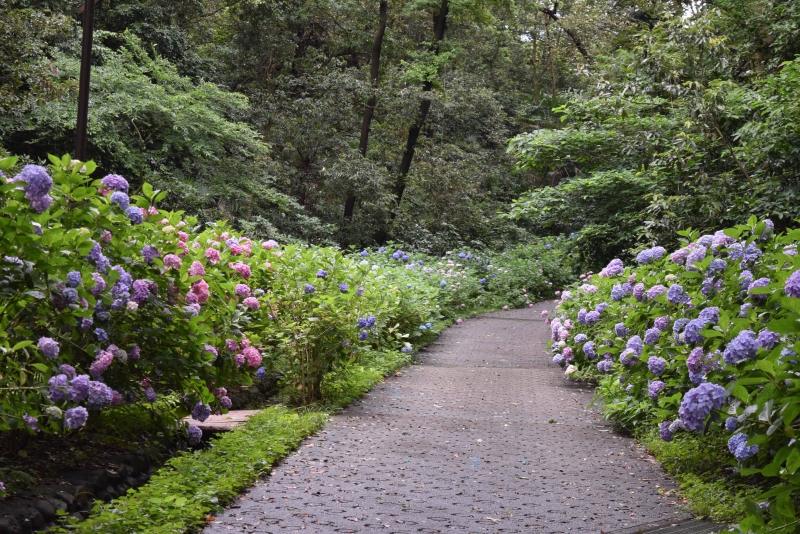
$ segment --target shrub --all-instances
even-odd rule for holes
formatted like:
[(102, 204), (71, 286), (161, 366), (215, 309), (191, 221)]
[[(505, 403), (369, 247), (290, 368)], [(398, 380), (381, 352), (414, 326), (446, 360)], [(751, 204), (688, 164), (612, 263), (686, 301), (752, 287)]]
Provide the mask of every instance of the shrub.
[(763, 505), (753, 508), (739, 527), (759, 531), (769, 528), (789, 532), (794, 526), (794, 501), (799, 493), (800, 445), (795, 440), (796, 427), (800, 424), (797, 346), (800, 318), (800, 258), (796, 255), (800, 229), (775, 236), (770, 220), (759, 222), (753, 217), (746, 224), (701, 237), (690, 231), (682, 232), (684, 246), (670, 255), (661, 247), (644, 250), (637, 257), (638, 265), (626, 267), (617, 259), (596, 275), (583, 277), (583, 284), (563, 292), (556, 316), (552, 320), (554, 359), (585, 377), (612, 376), (600, 382), (599, 390), (612, 414), (631, 426), (658, 426), (661, 437), (669, 442), (676, 432), (704, 433), (714, 429), (725, 429), (729, 463), (744, 476), (757, 474), (766, 477), (772, 488), (760, 495)]

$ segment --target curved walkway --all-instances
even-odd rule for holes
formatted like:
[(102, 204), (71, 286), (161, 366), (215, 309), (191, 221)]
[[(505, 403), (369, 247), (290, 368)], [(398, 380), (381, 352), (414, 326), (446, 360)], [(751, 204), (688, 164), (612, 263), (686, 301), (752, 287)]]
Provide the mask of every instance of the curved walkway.
[(324, 430), (304, 441), (301, 448), (209, 524), (205, 532), (285, 533), (380, 532), (388, 533), (485, 532), (610, 532), (649, 522), (685, 518), (671, 495), (673, 486), (656, 462), (627, 438), (615, 434), (598, 414), (586, 409), (593, 396), (592, 390), (565, 381), (562, 370), (551, 363), (546, 347), (549, 331), (539, 312), (553, 303), (542, 303), (533, 308), (484, 315), (447, 330), (421, 355), (419, 363), (375, 387), (368, 395), (332, 419)]

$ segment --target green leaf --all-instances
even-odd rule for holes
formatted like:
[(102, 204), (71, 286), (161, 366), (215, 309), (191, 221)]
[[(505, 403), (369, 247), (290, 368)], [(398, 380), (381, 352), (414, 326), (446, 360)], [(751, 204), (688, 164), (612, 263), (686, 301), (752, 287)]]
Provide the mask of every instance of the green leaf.
[(794, 474), (800, 467), (800, 450), (796, 448), (792, 449), (789, 455), (786, 460), (786, 468), (789, 474)]
[(797, 332), (800, 332), (800, 322), (794, 319), (782, 319), (778, 320), (774, 320), (767, 323), (767, 329), (780, 334), (789, 334)]

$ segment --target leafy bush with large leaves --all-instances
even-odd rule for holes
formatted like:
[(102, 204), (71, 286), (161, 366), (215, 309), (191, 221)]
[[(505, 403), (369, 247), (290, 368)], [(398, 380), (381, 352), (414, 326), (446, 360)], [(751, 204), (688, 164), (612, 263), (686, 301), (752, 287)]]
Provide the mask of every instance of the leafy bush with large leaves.
[(711, 430), (729, 432), (730, 464), (744, 476), (758, 474), (767, 481), (760, 499), (768, 504), (752, 508), (740, 527), (745, 532), (793, 532), (796, 521), (794, 503), (800, 493), (800, 446), (795, 439), (800, 421), (800, 383), (797, 379), (800, 324), (800, 258), (797, 254), (800, 229), (775, 235), (772, 221), (757, 222), (754, 216), (746, 224), (702, 236), (693, 231), (682, 232), (683, 246), (671, 254), (659, 246), (639, 253), (636, 265), (626, 267), (615, 259), (602, 272), (584, 279), (582, 284), (562, 293), (562, 298), (552, 322), (554, 362), (568, 366), (567, 372), (600, 379), (599, 392), (610, 416), (629, 428), (659, 425), (662, 438), (669, 441), (676, 432), (703, 433)]

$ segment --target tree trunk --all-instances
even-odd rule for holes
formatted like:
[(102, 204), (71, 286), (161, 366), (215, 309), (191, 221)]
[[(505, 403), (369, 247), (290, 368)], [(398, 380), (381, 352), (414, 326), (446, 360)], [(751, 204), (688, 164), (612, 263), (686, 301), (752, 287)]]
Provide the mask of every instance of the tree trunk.
[[(590, 60), (591, 58), (587, 50), (578, 35), (572, 30), (562, 26), (562, 29), (565, 31), (584, 58)], [(555, 2), (552, 9), (540, 8), (541, 12), (542, 12), (554, 21), (559, 21), (560, 19), (557, 14), (558, 2)]]
[[(395, 186), (395, 192), (398, 208), (402, 198), (406, 184), (405, 180), (412, 163), (418, 138), (423, 127), (431, 104), (431, 98), (423, 97), (420, 104), (414, 124), (410, 127), (406, 145), (399, 169), (398, 176)], [(432, 46), (434, 54), (438, 55), (441, 41), (443, 40), (446, 28), (447, 16), (449, 7), (448, 0), (443, 0), (438, 14), (434, 14), (434, 37)], [(430, 92), (433, 87), (433, 81), (426, 81), (423, 86), (423, 92)]]
[[(379, 25), (376, 32), (372, 50), (370, 79), (371, 81), (371, 94), (364, 108), (362, 120), (359, 150), (362, 156), (366, 156), (371, 123), (373, 118), (375, 108), (377, 101), (377, 91), (381, 51), (382, 44), (387, 22), (387, 0), (381, 0), (379, 10)], [(352, 188), (346, 199), (344, 217), (347, 219), (352, 219), (356, 199)]]

